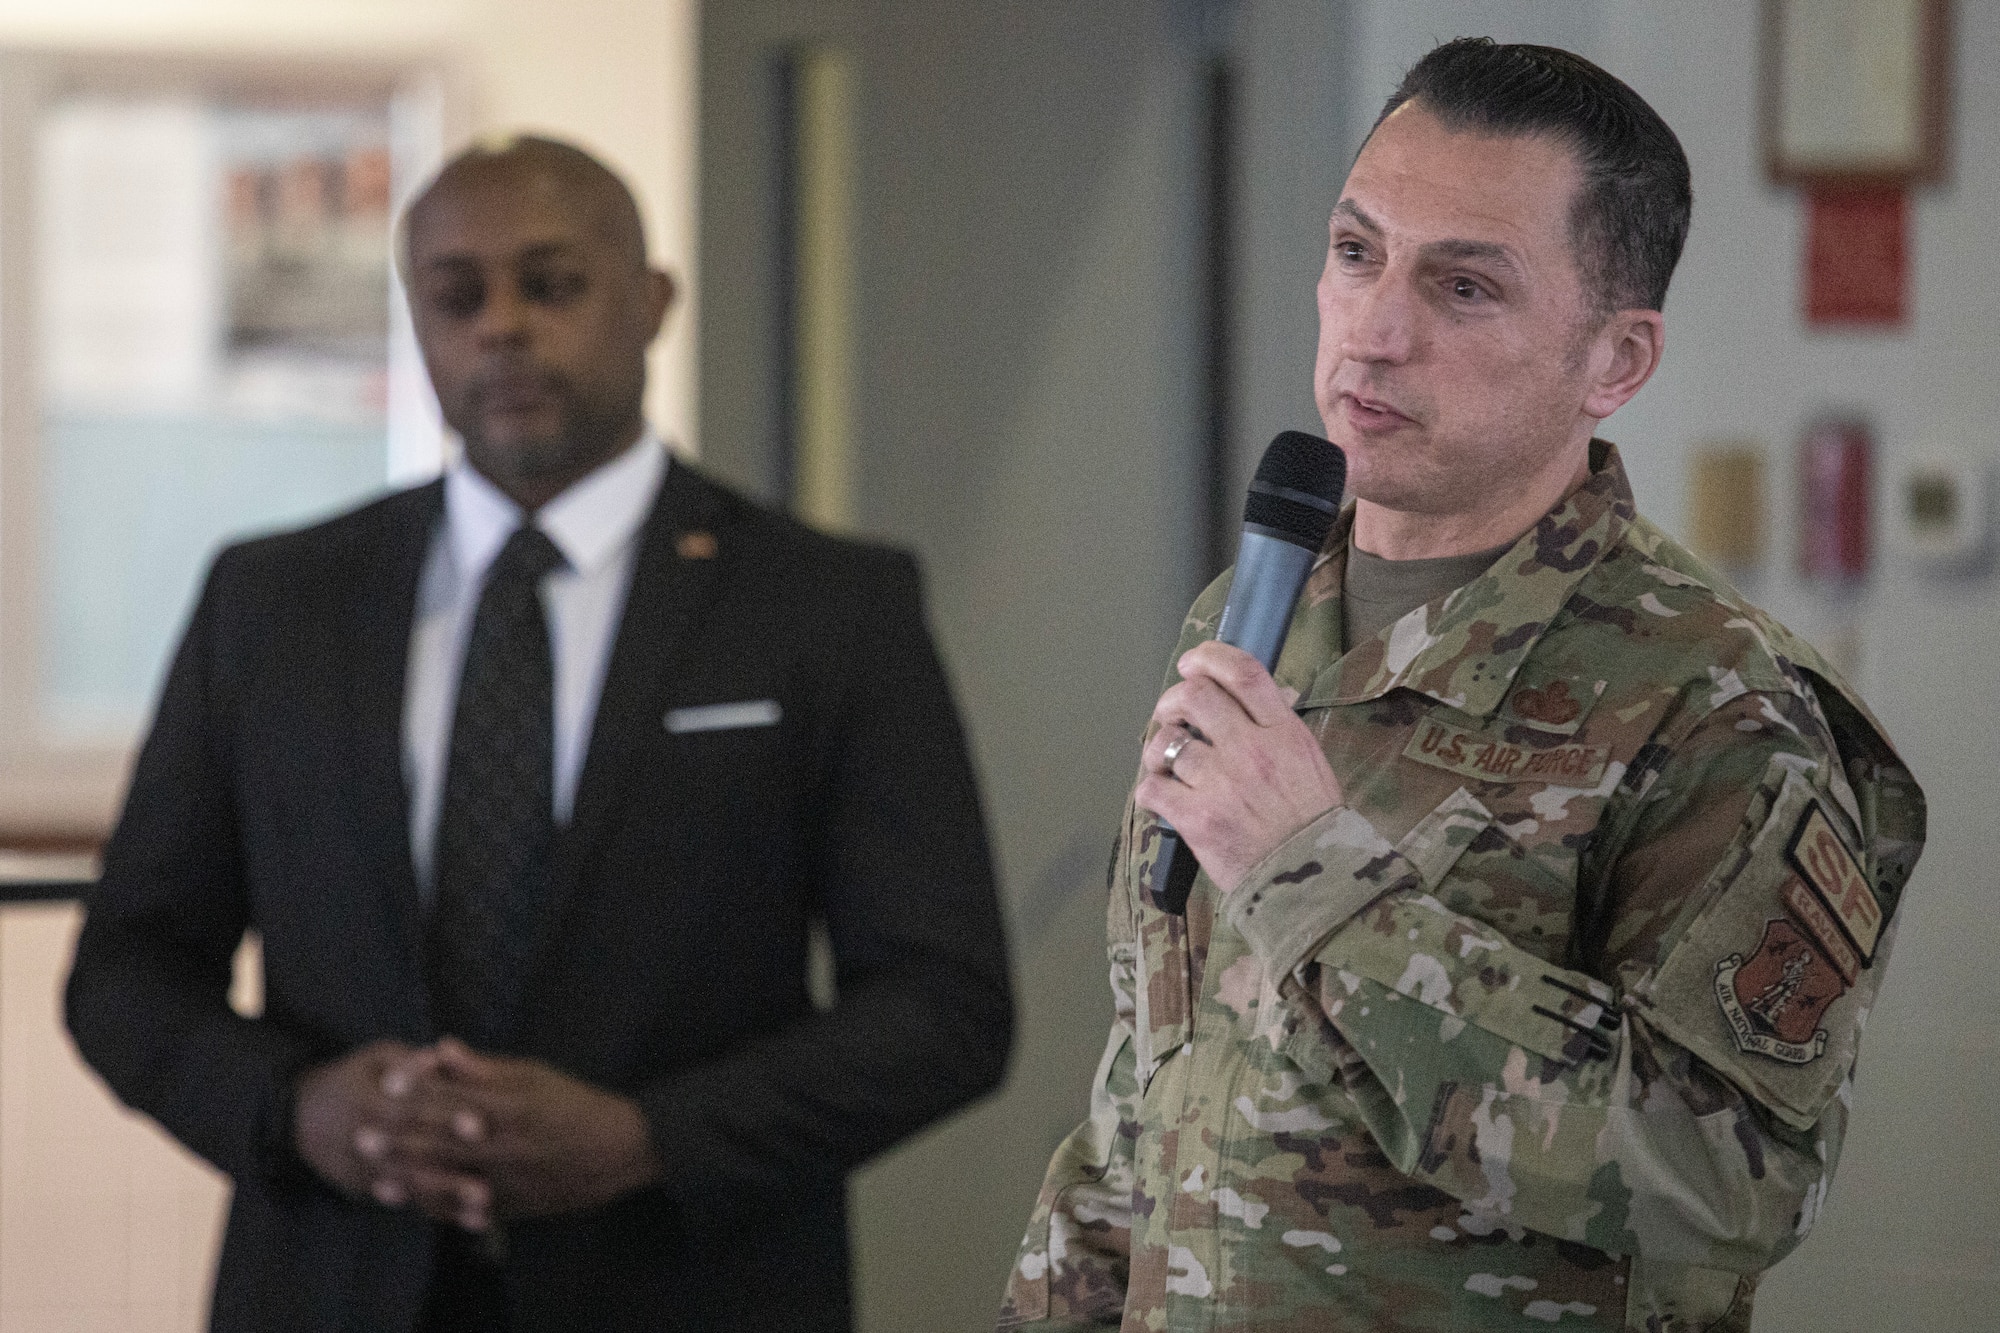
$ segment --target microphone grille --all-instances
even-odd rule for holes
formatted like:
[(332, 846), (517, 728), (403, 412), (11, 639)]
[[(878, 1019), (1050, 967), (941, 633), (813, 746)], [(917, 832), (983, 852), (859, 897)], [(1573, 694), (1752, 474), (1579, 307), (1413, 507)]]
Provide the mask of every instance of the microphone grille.
[(1265, 451), (1250, 488), (1245, 507), (1244, 523), (1270, 529), (1287, 540), (1317, 550), (1324, 542), (1338, 512), (1344, 490), (1345, 457), (1330, 441), (1296, 430), (1278, 434)]

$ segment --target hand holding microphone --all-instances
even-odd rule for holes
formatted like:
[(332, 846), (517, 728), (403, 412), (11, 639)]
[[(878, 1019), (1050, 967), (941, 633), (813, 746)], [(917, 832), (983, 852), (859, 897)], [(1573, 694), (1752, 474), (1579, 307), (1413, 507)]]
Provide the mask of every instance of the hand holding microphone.
[(1158, 909), (1180, 915), (1200, 864), (1176, 828), (1183, 824), (1201, 846), (1212, 877), (1227, 891), (1254, 862), (1339, 799), (1339, 788), (1320, 750), (1268, 673), (1278, 659), (1298, 596), (1337, 515), (1344, 485), (1345, 459), (1332, 443), (1301, 432), (1284, 432), (1267, 449), (1249, 490), (1238, 560), (1214, 645), (1202, 644), (1181, 659), (1182, 681), (1164, 694), (1153, 715), (1160, 725), (1147, 746), (1144, 775), (1136, 793), (1140, 805), (1161, 817), (1161, 848), (1146, 892)]

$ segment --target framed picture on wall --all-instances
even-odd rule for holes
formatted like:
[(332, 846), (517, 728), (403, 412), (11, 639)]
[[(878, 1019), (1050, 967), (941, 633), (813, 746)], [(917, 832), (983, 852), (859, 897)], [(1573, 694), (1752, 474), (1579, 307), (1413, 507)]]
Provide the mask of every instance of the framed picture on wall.
[(440, 61), (84, 53), (0, 50), (0, 292), (0, 444), (0, 682), (0, 840), (15, 845), (91, 845), (108, 831), (135, 747), (208, 563), (226, 542), (325, 516), (417, 475), (441, 445), (392, 267), (395, 209), (438, 163), (457, 99)]
[(1951, 0), (1764, 0), (1761, 107), (1763, 149), (1768, 176), (1779, 183), (1920, 183), (1938, 180), (1945, 171), (1948, 144)]

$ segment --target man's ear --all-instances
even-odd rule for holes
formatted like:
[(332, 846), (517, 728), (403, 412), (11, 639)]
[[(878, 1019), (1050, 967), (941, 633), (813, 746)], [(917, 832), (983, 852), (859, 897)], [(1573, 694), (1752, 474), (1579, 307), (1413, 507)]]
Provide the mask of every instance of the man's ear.
[(1590, 377), (1582, 405), (1583, 414), (1599, 421), (1612, 415), (1635, 395), (1657, 369), (1664, 351), (1664, 319), (1660, 311), (1634, 309), (1615, 312), (1592, 340), (1588, 363)]
[(648, 343), (657, 338), (663, 327), (666, 318), (677, 296), (677, 285), (671, 272), (650, 268), (647, 272), (647, 293), (645, 310), (646, 326), (646, 339)]

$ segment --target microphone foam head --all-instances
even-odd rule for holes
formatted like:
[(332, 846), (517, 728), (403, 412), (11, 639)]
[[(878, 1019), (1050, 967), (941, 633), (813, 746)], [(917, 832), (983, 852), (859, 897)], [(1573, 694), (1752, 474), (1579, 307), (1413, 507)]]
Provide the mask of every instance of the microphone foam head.
[(1340, 449), (1329, 441), (1300, 431), (1285, 431), (1276, 436), (1263, 455), (1247, 496), (1244, 520), (1286, 540), (1317, 551), (1322, 546), (1340, 509), (1345, 479), (1345, 458)]

